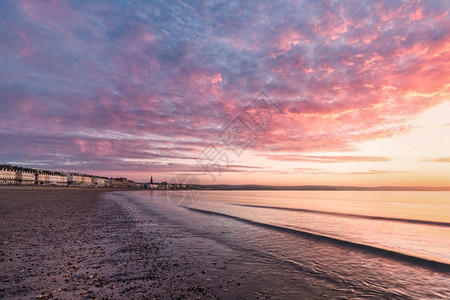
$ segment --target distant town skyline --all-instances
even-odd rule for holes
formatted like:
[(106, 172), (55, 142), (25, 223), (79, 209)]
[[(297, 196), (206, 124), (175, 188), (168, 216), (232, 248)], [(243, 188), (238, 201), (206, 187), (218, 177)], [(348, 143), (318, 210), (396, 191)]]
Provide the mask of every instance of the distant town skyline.
[(450, 186), (450, 30), (450, 1), (287, 1), (91, 1), (3, 1), (0, 5), (0, 164), (128, 178), (137, 182), (170, 181), (174, 178), (194, 178), (197, 183), (207, 185), (226, 184), (383, 186)]

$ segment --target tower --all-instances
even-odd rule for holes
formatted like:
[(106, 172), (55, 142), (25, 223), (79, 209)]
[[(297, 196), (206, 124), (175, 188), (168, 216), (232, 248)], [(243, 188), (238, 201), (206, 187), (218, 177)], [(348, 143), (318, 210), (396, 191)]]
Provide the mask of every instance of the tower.
[(153, 179), (151, 175), (150, 184), (153, 184)]

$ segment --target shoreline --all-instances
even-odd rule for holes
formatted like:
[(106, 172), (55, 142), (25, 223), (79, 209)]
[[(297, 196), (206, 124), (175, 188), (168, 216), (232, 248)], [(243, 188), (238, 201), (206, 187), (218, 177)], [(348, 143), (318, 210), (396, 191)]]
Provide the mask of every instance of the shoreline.
[[(445, 192), (450, 191), (450, 186), (431, 187), (427, 186), (380, 186), (370, 187), (348, 186), (314, 186), (309, 185), (297, 186), (277, 186), (255, 185), (199, 185), (201, 189), (162, 189), (163, 191), (170, 190), (176, 191), (185, 190), (225, 191), (281, 191), (318, 191), (341, 192), (358, 191), (365, 192), (369, 191), (388, 192), (403, 192), (407, 191), (416, 192)], [(110, 186), (93, 187), (77, 186), (35, 185), (0, 185), (0, 189), (64, 189), (86, 189), (101, 190), (106, 192), (111, 191), (161, 191), (161, 189), (110, 187)]]
[(93, 187), (71, 186), (59, 186), (37, 185), (31, 185), (27, 186), (15, 185), (0, 185), (0, 191), (3, 190), (24, 190), (22, 191), (31, 190), (84, 190), (88, 190), (102, 192), (125, 191), (138, 191), (143, 189), (120, 188), (114, 187)]
[(421, 257), (387, 248), (378, 247), (367, 244), (354, 242), (334, 237), (324, 234), (320, 234), (306, 230), (299, 230), (262, 223), (217, 212), (210, 211), (189, 207), (186, 209), (209, 215), (213, 215), (231, 219), (261, 227), (283, 232), (287, 232), (295, 235), (307, 237), (315, 240), (328, 242), (334, 244), (346, 246), (350, 248), (361, 250), (370, 253), (374, 253), (382, 256), (387, 257), (408, 263), (412, 263), (420, 267), (429, 268), (442, 273), (450, 273), (450, 263), (447, 262), (429, 258)]

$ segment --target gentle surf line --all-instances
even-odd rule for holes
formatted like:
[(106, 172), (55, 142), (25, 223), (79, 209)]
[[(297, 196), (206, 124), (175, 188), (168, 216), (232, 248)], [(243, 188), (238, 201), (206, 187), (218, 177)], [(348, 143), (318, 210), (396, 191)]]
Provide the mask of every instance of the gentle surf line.
[(283, 227), (276, 225), (263, 223), (226, 214), (217, 212), (200, 209), (191, 207), (183, 206), (185, 208), (192, 211), (205, 214), (215, 215), (243, 222), (249, 224), (271, 229), (290, 233), (322, 241), (330, 242), (335, 244), (342, 245), (360, 250), (378, 254), (389, 258), (393, 258), (399, 260), (434, 269), (441, 272), (450, 273), (450, 264), (425, 258), (415, 256), (411, 254), (403, 253), (388, 249), (351, 241), (341, 239), (334, 237), (305, 230), (294, 229), (287, 227)]
[(373, 216), (354, 214), (334, 212), (329, 212), (314, 210), (307, 209), (291, 208), (272, 206), (256, 205), (246, 204), (224, 203), (224, 204), (228, 205), (246, 207), (259, 208), (263, 208), (279, 210), (293, 211), (310, 213), (340, 216), (366, 219), (387, 221), (391, 221), (409, 223), (421, 224), (439, 226), (450, 227), (450, 223), (446, 222), (431, 221), (411, 219), (396, 218), (388, 217)]

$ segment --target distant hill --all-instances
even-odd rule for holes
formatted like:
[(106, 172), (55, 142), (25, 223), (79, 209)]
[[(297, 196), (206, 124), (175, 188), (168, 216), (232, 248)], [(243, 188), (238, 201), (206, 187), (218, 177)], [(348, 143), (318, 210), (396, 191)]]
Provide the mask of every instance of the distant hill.
[(256, 185), (202, 185), (201, 187), (204, 189), (219, 190), (301, 190), (342, 191), (450, 191), (450, 187), (434, 187), (412, 186), (389, 186), (369, 187), (347, 186), (338, 186), (316, 185), (285, 186)]

